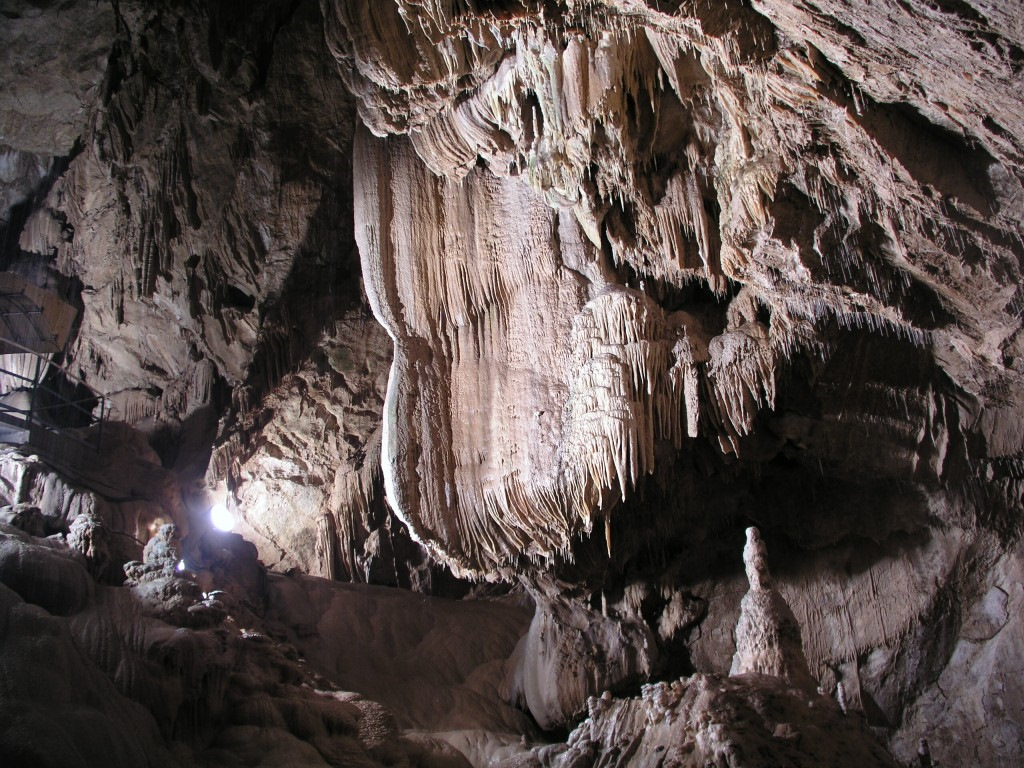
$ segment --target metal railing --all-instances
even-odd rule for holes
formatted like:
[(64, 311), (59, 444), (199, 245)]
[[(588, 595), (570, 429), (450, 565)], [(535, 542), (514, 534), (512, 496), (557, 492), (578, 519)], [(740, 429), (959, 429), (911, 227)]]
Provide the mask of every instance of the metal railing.
[[(0, 346), (9, 343), (13, 346), (20, 346), (22, 342), (36, 342), (50, 345), (57, 351), (57, 337), (50, 330), (43, 316), (43, 309), (29, 298), (21, 291), (15, 292), (5, 291), (0, 293), (0, 322), (5, 328), (0, 334)], [(32, 333), (27, 337), (20, 334), (27, 329)]]
[[(102, 441), (103, 426), (108, 408), (108, 399), (83, 380), (29, 348), (10, 339), (4, 339), (6, 345), (20, 349), (20, 354), (31, 355), (35, 360), (34, 375), (30, 377), (6, 367), (0, 355), (0, 373), (26, 383), (25, 392), (28, 399), (27, 408), (0, 399), (0, 422), (27, 432), (30, 438), (33, 428), (61, 434), (84, 445), (89, 443), (83, 438), (66, 430), (82, 429), (98, 425), (96, 448)], [(57, 377), (54, 383), (49, 383), (54, 373)], [(7, 396), (20, 390), (11, 390)], [(69, 384), (72, 392), (66, 391)]]

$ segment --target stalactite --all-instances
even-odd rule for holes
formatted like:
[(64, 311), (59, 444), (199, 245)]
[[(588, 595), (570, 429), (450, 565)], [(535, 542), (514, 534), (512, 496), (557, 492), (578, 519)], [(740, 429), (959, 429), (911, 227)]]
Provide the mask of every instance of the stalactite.
[[(357, 180), (357, 231), (371, 303), (397, 345), (389, 402), (398, 420), (385, 428), (384, 472), (390, 495), (415, 535), (469, 576), (508, 566), (523, 551), (532, 559), (559, 557), (569, 541), (618, 500), (632, 495), (655, 468), (658, 444), (707, 438), (728, 454), (743, 452), (762, 415), (776, 407), (780, 376), (798, 354), (825, 361), (832, 353), (825, 329), (891, 335), (925, 346), (930, 336), (894, 308), (915, 284), (906, 234), (935, 209), (864, 127), (868, 96), (841, 89), (815, 53), (711, 8), (671, 16), (646, 7), (627, 14), (601, 3), (569, 3), (561, 19), (536, 23), (517, 9), (476, 29), (473, 14), (401, 2), (395, 30), (432, 43), (411, 58), (398, 99), (376, 100), (373, 83), (393, 87), (397, 69), (352, 68), (373, 42), (350, 28), (354, 10), (343, 11), (352, 41), (334, 40), (340, 67), (357, 87), (371, 131), (388, 139), (356, 141), (362, 175)], [(676, 313), (657, 305), (698, 285), (704, 299)], [(467, 40), (490, 49), (492, 56), (464, 47)], [(706, 317), (701, 301), (717, 306)]]

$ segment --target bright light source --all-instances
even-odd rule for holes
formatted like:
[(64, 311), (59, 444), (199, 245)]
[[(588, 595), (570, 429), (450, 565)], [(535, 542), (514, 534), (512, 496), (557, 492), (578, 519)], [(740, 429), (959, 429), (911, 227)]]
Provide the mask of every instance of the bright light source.
[(218, 503), (210, 509), (210, 519), (214, 527), (222, 531), (231, 531), (235, 525), (235, 517), (226, 507), (225, 503)]
[(180, 573), (181, 572), (185, 571), (186, 567), (185, 561), (181, 560), (177, 565), (177, 569)]

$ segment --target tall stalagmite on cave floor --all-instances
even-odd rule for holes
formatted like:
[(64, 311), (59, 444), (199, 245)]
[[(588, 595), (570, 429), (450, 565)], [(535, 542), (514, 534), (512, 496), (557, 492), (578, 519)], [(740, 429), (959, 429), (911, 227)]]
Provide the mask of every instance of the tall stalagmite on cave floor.
[[(914, 760), (922, 733), (940, 764), (1017, 765), (1024, 757), (1022, 494), (1024, 483), (1024, 11), (1019, 2), (900, 0), (308, 0), (115, 2), (0, 0), (0, 267), (59, 295), (80, 314), (63, 366), (108, 397), (112, 415), (99, 450), (50, 442), (1, 452), (3, 622), (0, 640), (19, 669), (0, 690), (3, 756), (41, 760), (56, 731), (78, 746), (45, 757), (53, 764), (85, 764), (98, 753), (125, 764), (223, 764), (260, 754), (266, 764), (573, 762), (667, 762), (672, 754), (749, 765), (724, 728), (693, 742), (662, 740), (662, 723), (747, 707), (786, 760), (834, 760), (786, 719), (792, 708), (843, 691), (845, 729), (865, 721), (903, 763)], [(734, 662), (774, 665), (748, 658), (742, 604), (787, 605), (786, 625), (803, 648), (796, 692), (777, 699), (723, 676)], [(753, 524), (770, 540), (774, 585), (749, 595), (734, 545)], [(169, 523), (180, 531), (185, 576), (145, 561), (143, 545)], [(220, 498), (239, 516), (236, 529), (251, 545), (210, 531), (205, 512)], [(469, 599), (451, 603), (318, 580), (315, 576)], [(44, 646), (56, 663), (44, 686), (32, 686)]]

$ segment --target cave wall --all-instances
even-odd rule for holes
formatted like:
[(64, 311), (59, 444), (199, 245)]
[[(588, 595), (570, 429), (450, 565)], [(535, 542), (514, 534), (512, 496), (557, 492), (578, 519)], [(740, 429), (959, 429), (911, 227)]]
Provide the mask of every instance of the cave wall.
[(1024, 444), (1021, 330), (1022, 188), (1021, 15), (1002, 3), (850, 2), (453, 2), (37, 3), (9, 1), (0, 33), (7, 79), (0, 86), (0, 224), (3, 267), (55, 289), (81, 310), (68, 368), (111, 397), (114, 417), (146, 435), (144, 483), (115, 488), (93, 477), (53, 478), (13, 456), (2, 467), (11, 519), (45, 518), (38, 532), (66, 530), (83, 509), (127, 537), (100, 578), (118, 581), (119, 569), (166, 520), (200, 532), (212, 497), (226, 497), (265, 564), (331, 578), (455, 593), (453, 577), (522, 585), (538, 605), (509, 688), (545, 727), (569, 727), (585, 714), (588, 695), (633, 693), (644, 679), (727, 670), (743, 581), (734, 546), (753, 522), (769, 537), (776, 580), (800, 621), (811, 671), (830, 692), (839, 682), (904, 760), (927, 731), (946, 759), (994, 765), (1024, 753), (1015, 647)]
[(108, 396), (109, 417), (146, 432), (164, 465), (175, 470), (186, 487), (182, 523), (201, 522), (213, 501), (233, 497), (244, 529), (268, 564), (320, 574), (429, 588), (434, 572), (383, 503), (379, 469), (380, 415), (390, 351), (362, 296), (352, 226), (351, 147), (355, 107), (327, 51), (316, 2), (246, 4), (8, 4), (3, 34), (11, 78), (4, 83), (4, 266), (57, 291), (80, 310), (76, 335), (65, 361), (69, 370)]
[[(1009, 300), (1020, 266), (1013, 155), (978, 121), (975, 137), (954, 140), (948, 119), (933, 124), (913, 107), (846, 75), (792, 22), (780, 31), (742, 3), (706, 11), (579, 3), (548, 22), (530, 6), (476, 14), (428, 4), (377, 12), (357, 3), (336, 6), (327, 35), (370, 132), (409, 139), (357, 140), (357, 232), (371, 304), (397, 345), (385, 430), (391, 429), (384, 473), (400, 510), (462, 568), (483, 572), (518, 557), (525, 536), (550, 558), (655, 467), (655, 442), (709, 439), (724, 456), (766, 462), (789, 444), (808, 458), (930, 482), (981, 474), (985, 460), (1014, 461), (1021, 449), (1014, 403), (1016, 316)], [(477, 363), (506, 387), (519, 387), (516, 406), (547, 388), (550, 400), (515, 409), (489, 390), (462, 391), (462, 369)], [(885, 414), (881, 402), (835, 404), (836, 366), (845, 366), (857, 398), (891, 398)], [(497, 436), (461, 435), (459, 423), (480, 408), (503, 426)], [(553, 358), (515, 360), (527, 322)], [(871, 457), (841, 423), (847, 416), (885, 446)], [(776, 402), (783, 377), (815, 403)], [(999, 428), (977, 420), (990, 399), (1003, 418)], [(558, 258), (545, 256), (536, 231), (546, 228)], [(769, 412), (775, 421), (764, 437), (756, 421)], [(512, 262), (520, 248), (535, 255), (526, 266)], [(908, 370), (883, 371), (892, 355)], [(469, 526), (488, 530), (487, 539), (463, 533)], [(492, 550), (467, 553), (467, 538)], [(984, 441), (983, 456), (962, 445)], [(552, 380), (516, 382), (539, 373)]]

